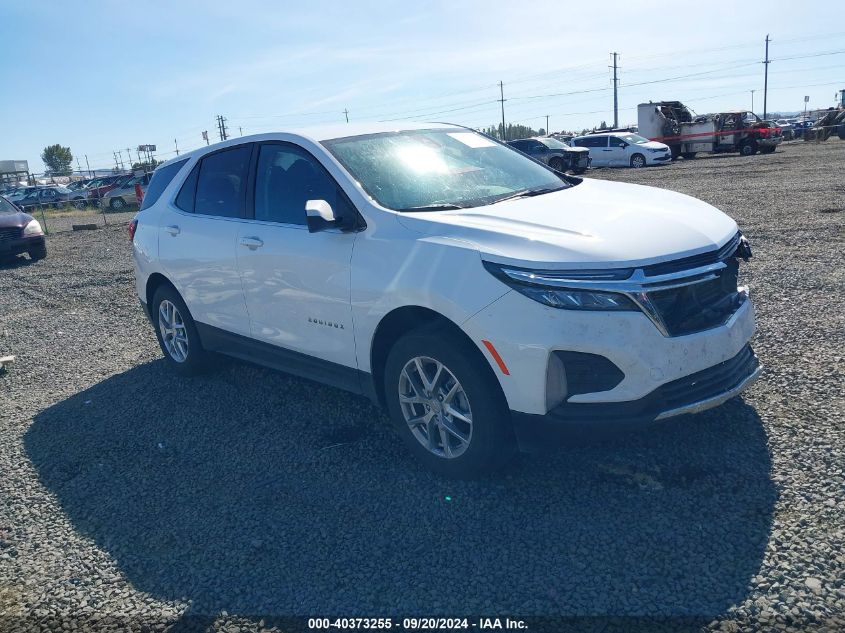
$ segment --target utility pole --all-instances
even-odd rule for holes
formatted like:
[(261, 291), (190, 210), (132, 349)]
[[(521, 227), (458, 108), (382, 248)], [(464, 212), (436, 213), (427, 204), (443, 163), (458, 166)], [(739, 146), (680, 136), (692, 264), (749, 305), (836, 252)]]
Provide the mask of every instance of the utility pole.
[(177, 139), (174, 139), (174, 142), (176, 150), (176, 155), (179, 156), (179, 151)]
[(617, 72), (618, 68), (617, 61), (618, 53), (613, 51), (612, 55), (613, 59), (613, 63), (612, 67), (613, 71), (613, 102), (614, 122), (613, 127), (614, 129), (618, 128), (618, 76)]
[(763, 117), (764, 121), (767, 117), (767, 85), (769, 58), (769, 43), (770, 41), (768, 33), (765, 40), (765, 48), (764, 75), (764, 91)]
[(120, 167), (117, 156), (117, 152), (115, 151), (113, 151), (113, 155), (115, 162), (115, 170), (120, 169)]
[(546, 127), (545, 129), (547, 137), (550, 133), (549, 126), (549, 115), (545, 115), (546, 121)]
[(507, 136), (506, 132), (505, 119), (504, 104), (505, 100), (503, 94), (503, 82), (500, 80), (499, 84), (500, 88), (500, 98), (502, 117), (502, 138), (499, 140), (506, 140), (506, 136)]
[(77, 163), (78, 171), (82, 176), (82, 172), (80, 162), (78, 156), (76, 157)]
[(345, 108), (343, 112), (345, 116), (347, 124), (349, 122), (348, 113), (348, 109)]
[(240, 126), (238, 127), (240, 136), (243, 136), (242, 127)]
[(87, 169), (88, 167), (89, 177), (93, 177), (93, 173), (90, 168), (90, 166), (87, 155), (85, 155), (86, 163)]
[(756, 90), (753, 89), (749, 92), (751, 92), (751, 111), (754, 112), (754, 94)]
[(225, 124), (226, 120), (222, 115), (218, 115), (217, 117), (220, 140), (224, 142), (228, 138), (226, 126)]

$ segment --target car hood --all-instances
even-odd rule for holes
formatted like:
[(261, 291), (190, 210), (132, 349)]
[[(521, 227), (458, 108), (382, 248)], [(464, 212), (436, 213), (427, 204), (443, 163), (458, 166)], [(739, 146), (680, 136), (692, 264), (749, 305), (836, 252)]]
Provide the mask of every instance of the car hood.
[(738, 231), (735, 221), (709, 204), (683, 194), (651, 187), (583, 178), (582, 183), (560, 191), (530, 198), (522, 198), (465, 210), (399, 214), (399, 221), (408, 228), (432, 236), (472, 244), (488, 261), (552, 269), (566, 267), (604, 267), (644, 265), (714, 250), (729, 240)]
[(21, 212), (15, 213), (0, 213), (0, 228), (22, 228), (28, 224), (33, 218), (31, 215)]
[(561, 148), (553, 150), (566, 153), (579, 153), (577, 154), (589, 153), (589, 149), (585, 147), (569, 147), (565, 149)]
[(646, 143), (638, 144), (637, 147), (642, 147), (652, 149), (658, 149), (669, 150), (669, 147), (665, 144), (660, 142), (654, 141), (650, 141)]

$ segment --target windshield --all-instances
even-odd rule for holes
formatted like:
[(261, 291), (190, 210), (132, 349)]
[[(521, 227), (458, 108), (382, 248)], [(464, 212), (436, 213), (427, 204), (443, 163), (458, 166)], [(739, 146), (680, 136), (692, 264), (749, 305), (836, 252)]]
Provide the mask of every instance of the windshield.
[(649, 139), (643, 137), (636, 134), (618, 134), (617, 137), (627, 143), (632, 144), (643, 144), (649, 142)]
[(18, 213), (18, 209), (14, 205), (9, 202), (2, 196), (0, 196), (0, 213)]
[(404, 131), (332, 139), (322, 143), (377, 202), (384, 207), (400, 211), (431, 210), (480, 206), (523, 193), (529, 195), (565, 188), (568, 184), (553, 172), (510, 148), (475, 132), (460, 128)]
[(557, 139), (553, 138), (539, 138), (537, 140), (546, 146), (552, 149), (569, 149), (569, 145)]

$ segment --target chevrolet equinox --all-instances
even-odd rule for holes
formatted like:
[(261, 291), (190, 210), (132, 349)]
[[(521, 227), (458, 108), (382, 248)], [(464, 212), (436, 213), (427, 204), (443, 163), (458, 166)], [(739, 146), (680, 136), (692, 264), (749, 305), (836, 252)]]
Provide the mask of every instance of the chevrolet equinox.
[(531, 447), (568, 424), (643, 423), (707, 409), (736, 396), (757, 378), (761, 369), (749, 343), (756, 325), (747, 289), (738, 285), (739, 260), (750, 257), (750, 248), (733, 220), (707, 203), (667, 190), (566, 176), (499, 142), (465, 127), (445, 124), (346, 126), (241, 137), (180, 156), (157, 167), (137, 217), (130, 223), (138, 293), (169, 366), (187, 375), (206, 368), (213, 352), (231, 355), (367, 396), (385, 407), (408, 448), (427, 466), (446, 475), (470, 476), (499, 467), (519, 447)]

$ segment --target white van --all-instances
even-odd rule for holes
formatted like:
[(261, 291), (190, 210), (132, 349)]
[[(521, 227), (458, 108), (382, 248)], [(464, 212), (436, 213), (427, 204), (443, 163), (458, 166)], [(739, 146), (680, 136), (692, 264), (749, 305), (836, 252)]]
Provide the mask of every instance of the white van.
[(616, 132), (612, 133), (598, 133), (574, 138), (571, 142), (573, 146), (589, 148), (592, 167), (642, 167), (663, 164), (672, 160), (670, 147), (660, 142), (652, 141), (631, 132)]
[(204, 370), (218, 351), (368, 396), (385, 407), (410, 450), (429, 467), (448, 475), (471, 475), (502, 465), (517, 446), (529, 447), (574, 421), (642, 423), (710, 408), (737, 395), (759, 376), (760, 367), (748, 342), (754, 330), (754, 311), (746, 289), (737, 285), (740, 264), (751, 252), (733, 220), (705, 202), (667, 190), (567, 176), (475, 131), (452, 124), (361, 124), (236, 138), (180, 156), (157, 168), (131, 229), (138, 296), (151, 320), (167, 363), (178, 373)]

